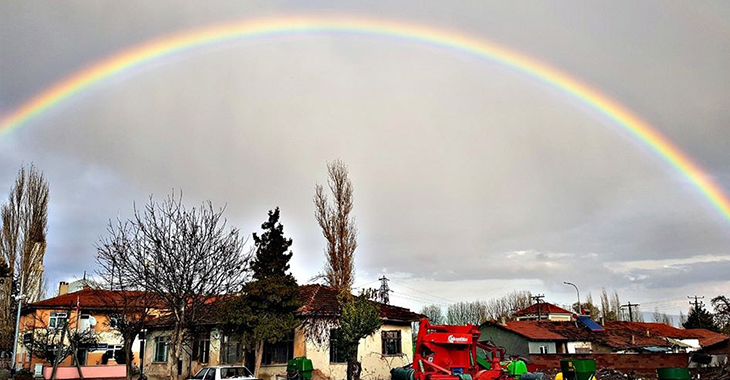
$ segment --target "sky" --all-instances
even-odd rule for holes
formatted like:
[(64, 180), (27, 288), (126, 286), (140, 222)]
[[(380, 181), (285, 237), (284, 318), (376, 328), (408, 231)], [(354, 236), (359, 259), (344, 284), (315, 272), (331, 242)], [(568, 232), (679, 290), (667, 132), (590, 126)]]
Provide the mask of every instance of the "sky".
[[(686, 312), (688, 295), (717, 296), (730, 290), (730, 224), (684, 176), (607, 117), (557, 89), (504, 65), (451, 49), (390, 37), (332, 33), (302, 33), (237, 40), (173, 55), (123, 73), (75, 95), (0, 136), (0, 193), (9, 189), (20, 165), (33, 163), (44, 172), (50, 184), (48, 243), (45, 265), (52, 295), (60, 282), (95, 271), (95, 246), (110, 219), (129, 217), (133, 206), (181, 190), (188, 206), (210, 199), (246, 237), (259, 230), (268, 210), (279, 206), (286, 233), (294, 239), (292, 271), (303, 284), (322, 270), (324, 242), (313, 215), (314, 185), (326, 182), (326, 163), (338, 158), (347, 163), (355, 190), (355, 214), (360, 233), (356, 255), (356, 287), (374, 287), (382, 274), (391, 279), (392, 303), (420, 310), (425, 304), (490, 299), (518, 289), (545, 294), (547, 301), (563, 304), (575, 301), (575, 290), (562, 281), (577, 283), (583, 298), (590, 292), (596, 299), (603, 287), (647, 311)], [(618, 102), (656, 128), (705, 170), (728, 193), (730, 186), (730, 3), (669, 1), (416, 1), (214, 1), (106, 1), (0, 2), (0, 119), (52, 84), (97, 61), (151, 39), (219, 23), (291, 16), (389, 20), (454, 32), (499, 44), (571, 75)]]

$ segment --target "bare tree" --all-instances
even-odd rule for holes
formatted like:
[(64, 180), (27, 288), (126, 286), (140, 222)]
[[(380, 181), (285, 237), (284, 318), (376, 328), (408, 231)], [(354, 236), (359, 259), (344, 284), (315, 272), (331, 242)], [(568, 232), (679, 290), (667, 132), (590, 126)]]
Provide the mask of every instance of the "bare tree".
[(619, 321), (624, 319), (622, 316), (621, 306), (621, 302), (617, 291), (615, 289), (614, 292), (613, 296), (610, 301), (610, 309), (613, 313), (615, 316), (615, 321)]
[(672, 321), (670, 316), (665, 313), (660, 312), (658, 308), (655, 308), (655, 309), (652, 316), (653, 322), (658, 323), (663, 323), (668, 325), (672, 325)]
[(73, 308), (69, 306), (65, 309), (67, 319), (58, 320), (56, 325), (50, 326), (37, 314), (33, 313), (31, 318), (22, 327), (29, 339), (24, 339), (23, 345), (34, 357), (45, 360), (53, 366), (51, 380), (55, 379), (57, 366), (68, 357), (72, 356), (80, 378), (83, 377), (77, 352), (82, 348), (88, 348), (97, 342), (98, 337), (92, 328), (83, 330), (78, 328), (78, 313), (72, 313)]
[[(116, 360), (120, 365), (123, 359), (126, 369), (126, 380), (132, 380), (133, 354), (132, 347), (135, 339), (143, 330), (152, 310), (161, 308), (161, 303), (156, 295), (141, 290), (122, 281), (120, 272), (116, 266), (109, 266), (108, 262), (99, 260), (101, 253), (97, 259), (100, 268), (97, 272), (101, 281), (92, 284), (94, 289), (93, 295), (101, 301), (108, 311), (107, 327), (122, 339), (123, 352), (122, 357)], [(98, 250), (109, 250), (107, 246), (96, 245)], [(103, 255), (114, 255), (109, 252)]]
[(421, 309), (421, 313), (428, 319), (430, 323), (436, 325), (440, 325), (445, 323), (445, 318), (442, 309), (439, 305), (433, 304), (425, 306)]
[(715, 310), (715, 318), (721, 332), (726, 334), (730, 334), (730, 299), (723, 295), (718, 295), (711, 300), (713, 306)]
[(242, 250), (244, 243), (237, 228), (228, 228), (222, 216), (224, 209), (215, 210), (209, 200), (198, 208), (186, 208), (182, 202), (182, 194), (178, 198), (173, 195), (158, 203), (151, 197), (149, 203), (140, 211), (135, 206), (134, 215), (130, 220), (108, 224), (108, 237), (98, 243), (98, 261), (103, 270), (114, 272), (119, 284), (125, 284), (128, 290), (146, 291), (153, 294), (167, 312), (173, 332), (170, 338), (169, 372), (168, 377), (172, 380), (182, 374), (176, 373), (183, 345), (198, 323), (208, 320), (214, 312), (208, 303), (224, 295), (239, 292), (247, 277), (250, 254)]
[(8, 342), (7, 331), (14, 326), (16, 305), (12, 296), (22, 288), (25, 295), (24, 302), (35, 302), (43, 295), (45, 286), (43, 261), (46, 247), (47, 219), (47, 209), (49, 197), (49, 186), (42, 172), (38, 171), (32, 164), (26, 172), (26, 167), (21, 167), (9, 195), (7, 203), (3, 204), (0, 210), (0, 217), (2, 221), (2, 231), (0, 231), (0, 262), (9, 268), (12, 281), (6, 281), (0, 285), (0, 332), (0, 348), (12, 345), (12, 338)]
[(343, 289), (351, 290), (354, 277), (354, 253), (357, 246), (357, 229), (354, 218), (351, 214), (353, 207), (353, 187), (348, 175), (348, 168), (340, 159), (327, 164), (328, 170), (328, 186), (332, 194), (333, 201), (331, 205), (322, 185), (316, 185), (314, 198), (315, 210), (315, 217), (327, 242), (325, 250), (326, 260), (323, 276), (326, 284), (338, 290)]
[(451, 325), (480, 324), (482, 318), (484, 318), (486, 314), (484, 302), (474, 301), (472, 302), (460, 302), (449, 305), (446, 312), (446, 322)]
[[(327, 242), (325, 251), (326, 257), (324, 272), (320, 277), (337, 292), (340, 312), (336, 319), (332, 321), (338, 327), (337, 350), (347, 358), (347, 380), (359, 380), (362, 368), (357, 355), (357, 349), (360, 340), (373, 334), (382, 323), (377, 305), (372, 301), (373, 291), (365, 291), (356, 298), (351, 293), (354, 276), (354, 253), (357, 247), (357, 229), (354, 218), (351, 214), (353, 207), (353, 187), (349, 178), (347, 166), (339, 159), (328, 164), (328, 186), (332, 194), (333, 199), (331, 204), (322, 185), (316, 185), (314, 198), (315, 210), (315, 217)], [(330, 321), (323, 323), (308, 323), (306, 317), (304, 323), (310, 335), (314, 332), (322, 330), (322, 326), (331, 323)]]

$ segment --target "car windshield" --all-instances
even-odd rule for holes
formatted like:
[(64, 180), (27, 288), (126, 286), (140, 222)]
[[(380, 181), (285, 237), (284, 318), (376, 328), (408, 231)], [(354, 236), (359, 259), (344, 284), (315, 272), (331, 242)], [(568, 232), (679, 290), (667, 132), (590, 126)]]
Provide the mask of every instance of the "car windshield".
[(192, 378), (196, 379), (203, 379), (204, 376), (206, 371), (207, 371), (207, 368), (202, 368), (204, 369), (199, 370), (197, 374)]
[(252, 377), (251, 372), (245, 367), (228, 367), (224, 368), (221, 368), (221, 379), (233, 378), (244, 377)]

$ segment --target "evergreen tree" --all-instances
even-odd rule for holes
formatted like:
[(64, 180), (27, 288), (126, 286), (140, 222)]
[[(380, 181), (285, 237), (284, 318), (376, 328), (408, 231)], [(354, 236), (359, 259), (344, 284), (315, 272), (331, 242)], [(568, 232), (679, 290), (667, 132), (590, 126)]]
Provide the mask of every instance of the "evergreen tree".
[(707, 330), (717, 331), (719, 330), (715, 322), (714, 317), (710, 312), (706, 310), (702, 304), (699, 304), (698, 307), (691, 307), (687, 317), (687, 321), (683, 323), (683, 327), (687, 329), (698, 328), (709, 329)]
[(269, 219), (261, 226), (264, 231), (260, 236), (254, 232), (255, 254), (251, 264), (253, 281), (244, 286), (242, 295), (229, 301), (222, 309), (222, 319), (227, 330), (239, 334), (248, 345), (253, 347), (255, 353), (254, 374), (258, 376), (266, 342), (272, 344), (280, 341), (293, 333), (299, 322), (295, 314), (300, 304), (298, 297), (299, 288), (296, 280), (289, 271), (292, 253), (289, 249), (292, 244), (292, 239), (284, 237), (283, 226), (279, 221), (280, 212), (278, 207), (268, 213)]

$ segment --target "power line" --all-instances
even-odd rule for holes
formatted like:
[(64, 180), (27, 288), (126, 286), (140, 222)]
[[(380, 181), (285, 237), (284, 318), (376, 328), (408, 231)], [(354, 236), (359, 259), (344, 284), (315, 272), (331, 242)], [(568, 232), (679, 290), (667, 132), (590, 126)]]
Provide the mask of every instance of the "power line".
[(435, 301), (417, 297), (410, 295), (405, 295), (401, 293), (393, 292), (392, 296), (396, 297), (406, 299), (413, 301), (416, 301), (425, 305), (434, 304), (435, 304), (443, 306), (449, 306), (449, 304), (447, 304), (439, 302), (435, 302)]
[(683, 302), (683, 299), (680, 299), (677, 298), (673, 299), (666, 299), (660, 300), (648, 301), (643, 303), (644, 305), (655, 304), (663, 304), (674, 303)]
[(377, 279), (372, 281), (359, 285), (361, 286), (354, 286), (353, 289), (360, 289), (365, 287), (365, 286), (379, 281), (379, 279)]
[(429, 303), (442, 305), (446, 306), (450, 305), (445, 303), (435, 301), (430, 299), (422, 298), (411, 294), (405, 293), (399, 293), (394, 291), (392, 295), (397, 295), (401, 297), (410, 298), (416, 300), (418, 300)]
[(395, 286), (396, 285), (401, 286), (408, 289), (427, 295), (434, 298), (440, 299), (446, 301), (450, 303), (456, 303), (456, 301), (452, 300), (439, 296), (419, 290), (419, 289), (412, 288), (403, 284), (397, 283), (391, 280)]

